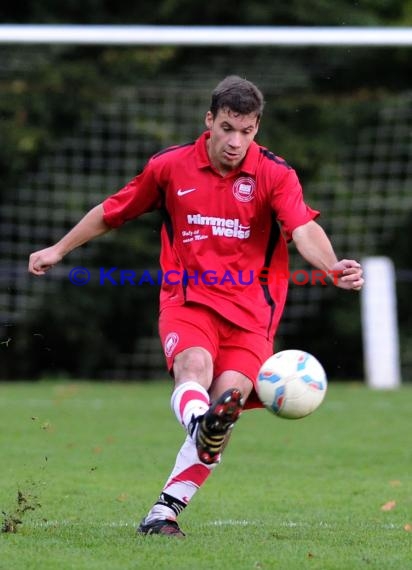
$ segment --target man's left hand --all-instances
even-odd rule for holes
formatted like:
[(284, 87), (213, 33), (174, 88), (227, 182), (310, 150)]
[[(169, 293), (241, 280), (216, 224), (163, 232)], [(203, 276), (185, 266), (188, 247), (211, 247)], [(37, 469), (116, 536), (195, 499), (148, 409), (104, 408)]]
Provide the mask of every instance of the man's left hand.
[(331, 277), (335, 285), (343, 289), (350, 290), (360, 291), (364, 283), (364, 280), (362, 276), (363, 272), (361, 264), (354, 260), (343, 259), (334, 264), (330, 271)]

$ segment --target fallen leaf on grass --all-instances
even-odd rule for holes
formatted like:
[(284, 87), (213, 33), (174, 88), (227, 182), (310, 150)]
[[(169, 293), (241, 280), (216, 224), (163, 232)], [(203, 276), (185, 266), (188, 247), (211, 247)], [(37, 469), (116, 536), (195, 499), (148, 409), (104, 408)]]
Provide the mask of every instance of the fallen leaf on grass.
[(65, 400), (72, 398), (78, 394), (79, 390), (79, 386), (75, 384), (70, 384), (66, 386), (58, 386), (55, 391), (56, 391), (56, 395), (53, 401), (54, 405), (59, 405)]
[(396, 501), (392, 500), (393, 501), (389, 501), (383, 505), (382, 504), (381, 510), (384, 511), (388, 511), (393, 510), (396, 506)]
[(404, 528), (404, 530), (408, 532), (412, 532), (412, 524), (408, 524), (410, 523), (406, 524), (405, 524), (403, 528)]

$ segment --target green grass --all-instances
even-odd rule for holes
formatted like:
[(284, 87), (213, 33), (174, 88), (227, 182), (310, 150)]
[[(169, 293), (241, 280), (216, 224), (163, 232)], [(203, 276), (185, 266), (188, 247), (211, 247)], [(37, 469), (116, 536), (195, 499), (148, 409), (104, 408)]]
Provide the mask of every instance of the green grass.
[[(6, 570), (128, 570), (279, 569), (304, 570), (411, 569), (412, 561), (412, 513), (412, 466), (411, 419), (412, 385), (393, 392), (373, 392), (360, 385), (331, 385), (325, 402), (315, 414), (301, 421), (281, 420), (262, 410), (243, 414), (223, 461), (179, 520), (188, 537), (183, 542), (162, 537), (135, 537), (135, 526), (150, 507), (170, 471), (184, 434), (169, 408), (170, 381), (160, 383), (125, 385), (80, 383), (0, 384), (0, 509), (3, 522), (16, 511), (18, 490), (33, 509), (25, 511), (17, 533), (0, 533), (0, 568)], [(380, 507), (395, 500), (395, 508), (384, 512)]]

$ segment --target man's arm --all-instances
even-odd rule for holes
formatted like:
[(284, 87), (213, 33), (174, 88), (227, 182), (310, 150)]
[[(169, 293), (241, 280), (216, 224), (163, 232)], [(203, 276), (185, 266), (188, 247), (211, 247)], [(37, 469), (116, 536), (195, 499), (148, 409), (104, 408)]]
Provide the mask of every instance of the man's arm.
[(296, 228), (292, 233), (293, 240), (301, 256), (313, 266), (326, 272), (335, 285), (343, 289), (360, 290), (364, 282), (362, 275), (362, 269), (360, 264), (354, 260), (338, 260), (328, 237), (322, 227), (314, 221), (309, 222)]
[(29, 260), (28, 271), (36, 275), (42, 275), (60, 261), (68, 253), (77, 247), (107, 232), (111, 229), (104, 221), (103, 216), (103, 205), (99, 204), (93, 208), (60, 240), (52, 246), (35, 252), (31, 254)]

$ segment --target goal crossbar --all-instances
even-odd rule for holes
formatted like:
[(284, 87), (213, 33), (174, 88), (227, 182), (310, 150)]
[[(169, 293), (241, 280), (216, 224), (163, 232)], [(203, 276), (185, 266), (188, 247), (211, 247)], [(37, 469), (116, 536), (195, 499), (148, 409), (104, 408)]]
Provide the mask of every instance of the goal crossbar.
[(261, 26), (172, 26), (138, 25), (17, 25), (1, 24), (0, 29), (0, 44), (51, 44), (94, 45), (144, 45), (241, 46), (362, 46), (378, 47), (391, 46), (412, 46), (412, 27), (283, 27)]

